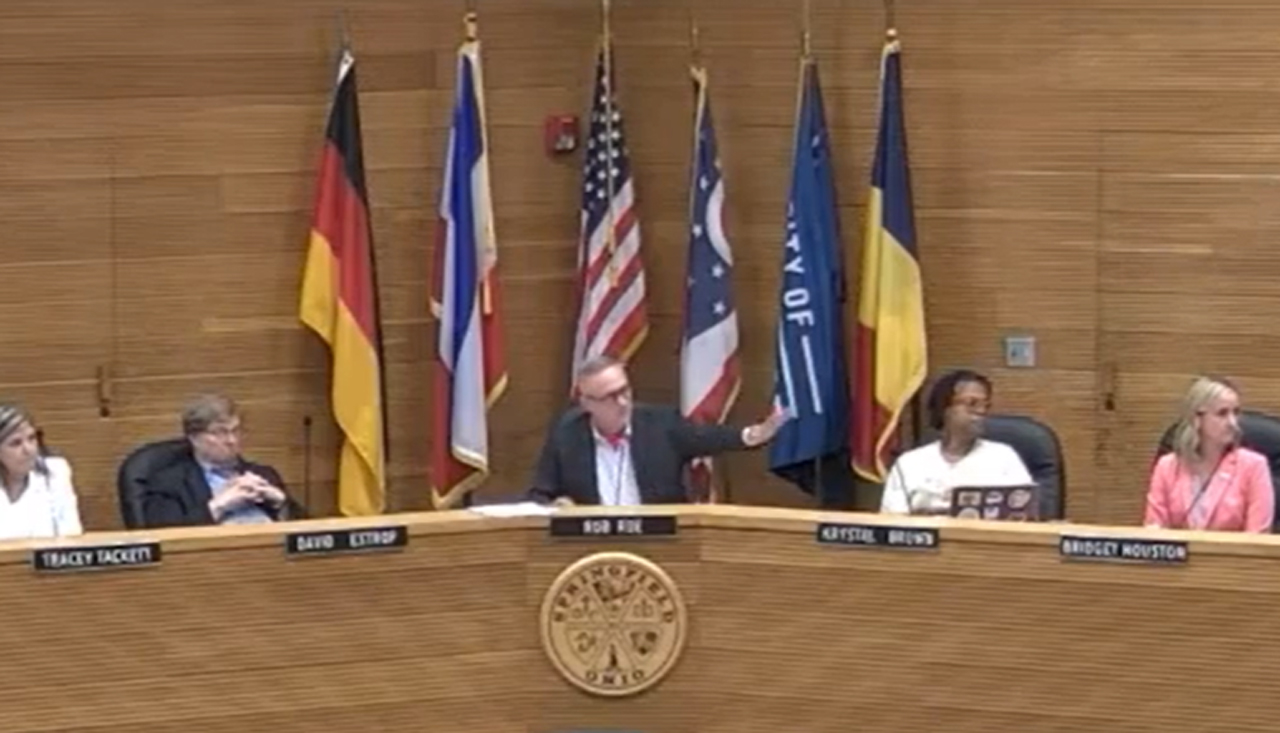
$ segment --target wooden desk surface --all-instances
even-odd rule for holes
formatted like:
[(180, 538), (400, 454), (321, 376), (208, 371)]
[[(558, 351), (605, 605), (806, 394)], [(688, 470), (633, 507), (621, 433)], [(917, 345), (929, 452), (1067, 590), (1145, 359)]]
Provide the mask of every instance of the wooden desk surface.
[[(872, 731), (1272, 731), (1276, 725), (1273, 682), (1280, 671), (1280, 538), (1065, 525), (1006, 524), (736, 507), (646, 507), (636, 513), (679, 513), (680, 533), (673, 539), (558, 540), (547, 537), (545, 517), (494, 519), (457, 511), (285, 525), (100, 534), (58, 544), (73, 546), (151, 539), (164, 543), (160, 567), (38, 576), (29, 565), (33, 543), (0, 544), (0, 590), (6, 606), (0, 637), (8, 671), (2, 716), (4, 731), (534, 731), (539, 733), (600, 728), (658, 733)], [(538, 634), (538, 609), (553, 578), (571, 562), (599, 550), (626, 550), (651, 559), (673, 576), (690, 604), (691, 639), (677, 667), (661, 685), (634, 698), (606, 699), (586, 695), (561, 679), (544, 656)], [(281, 537), (286, 531), (406, 524), (412, 540), (404, 552), (321, 558), (286, 558)], [(1192, 555), (1186, 565), (1161, 566), (1072, 561), (1059, 557), (1060, 532), (1187, 541)], [(818, 520), (937, 527), (943, 544), (929, 552), (822, 547), (813, 538)]]

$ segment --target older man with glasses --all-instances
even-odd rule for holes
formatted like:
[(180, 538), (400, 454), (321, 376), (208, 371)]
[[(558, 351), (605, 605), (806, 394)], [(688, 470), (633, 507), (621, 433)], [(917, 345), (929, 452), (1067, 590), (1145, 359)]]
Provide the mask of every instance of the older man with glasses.
[(697, 425), (685, 419), (676, 408), (636, 403), (624, 364), (614, 358), (602, 356), (587, 360), (576, 374), (577, 405), (555, 420), (537, 463), (530, 498), (542, 503), (618, 506), (685, 503), (689, 498), (683, 482), (685, 467), (695, 458), (761, 446), (771, 441), (787, 418), (778, 410), (763, 422), (744, 428), (715, 425)]
[(148, 488), (143, 498), (144, 514), (148, 527), (223, 524), (256, 524), (300, 518), (303, 510), (287, 496), (280, 474), (269, 466), (249, 462), (241, 454), (242, 426), (236, 403), (223, 395), (202, 395), (187, 406), (182, 415), (183, 431), (191, 446), (190, 454), (177, 462), (161, 469), (147, 480)]

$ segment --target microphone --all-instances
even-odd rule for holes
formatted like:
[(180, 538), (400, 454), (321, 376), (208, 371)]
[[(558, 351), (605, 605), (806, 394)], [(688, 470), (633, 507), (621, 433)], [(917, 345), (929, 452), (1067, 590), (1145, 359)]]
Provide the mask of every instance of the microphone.
[(307, 414), (303, 418), (303, 499), (306, 507), (304, 511), (310, 514), (312, 510), (311, 497), (311, 466), (312, 428), (313, 420), (311, 415)]
[(732, 504), (732, 487), (727, 466), (722, 463), (719, 473), (721, 484), (721, 501), (717, 503)]

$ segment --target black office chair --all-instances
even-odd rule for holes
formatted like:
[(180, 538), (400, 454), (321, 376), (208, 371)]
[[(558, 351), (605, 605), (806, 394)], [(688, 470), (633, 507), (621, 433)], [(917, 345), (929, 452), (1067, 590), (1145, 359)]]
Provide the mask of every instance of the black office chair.
[(186, 438), (176, 438), (146, 444), (136, 449), (125, 458), (118, 470), (117, 487), (120, 510), (125, 525), (129, 530), (146, 527), (143, 510), (143, 497), (148, 477), (156, 472), (190, 455), (190, 444)]
[(1008, 444), (1017, 452), (1035, 482), (1040, 488), (1040, 520), (1062, 519), (1065, 513), (1066, 493), (1066, 478), (1065, 463), (1060, 441), (1054, 430), (1047, 425), (1027, 416), (1013, 415), (990, 415), (986, 418), (984, 438)]
[[(1243, 410), (1240, 419), (1240, 424), (1242, 431), (1242, 445), (1263, 455), (1267, 458), (1272, 477), (1273, 487), (1277, 493), (1277, 502), (1280, 503), (1280, 417), (1252, 410)], [(1173, 435), (1176, 428), (1175, 424), (1168, 427), (1161, 438), (1156, 453), (1156, 459), (1172, 450)], [(1273, 521), (1273, 532), (1280, 532), (1280, 512)]]
[[(1064, 519), (1066, 500), (1066, 474), (1064, 457), (1060, 441), (1055, 431), (1047, 425), (1028, 416), (991, 414), (986, 417), (983, 438), (1007, 444), (1018, 454), (1036, 484), (1041, 487), (1039, 520)], [(916, 445), (923, 445), (939, 439), (939, 431), (926, 427)]]

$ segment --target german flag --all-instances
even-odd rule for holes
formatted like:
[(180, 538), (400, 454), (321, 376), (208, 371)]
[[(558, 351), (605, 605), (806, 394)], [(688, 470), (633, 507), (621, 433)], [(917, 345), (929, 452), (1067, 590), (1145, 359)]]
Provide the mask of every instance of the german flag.
[(854, 428), (851, 439), (854, 468), (864, 479), (883, 483), (903, 411), (923, 383), (928, 369), (922, 280), (917, 251), (903, 109), (899, 43), (895, 30), (889, 29), (882, 56), (881, 75), (880, 123), (869, 197), (855, 351)]
[(385, 406), (376, 273), (362, 151), (355, 60), (349, 49), (343, 48), (326, 133), (300, 302), (300, 320), (327, 342), (332, 354), (332, 403), (335, 420), (344, 435), (339, 464), (338, 505), (343, 516), (380, 514), (385, 508)]

